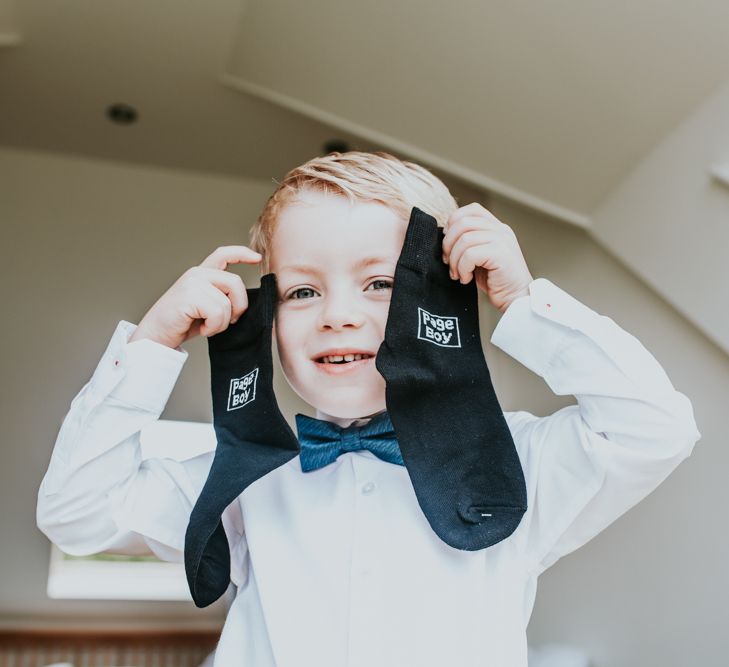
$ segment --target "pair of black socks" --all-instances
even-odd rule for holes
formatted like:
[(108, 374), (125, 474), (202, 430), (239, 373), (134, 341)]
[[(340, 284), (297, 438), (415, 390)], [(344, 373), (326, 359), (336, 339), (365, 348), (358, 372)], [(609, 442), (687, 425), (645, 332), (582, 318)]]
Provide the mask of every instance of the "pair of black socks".
[[(526, 487), (519, 459), (491, 382), (480, 340), (476, 281), (464, 285), (450, 278), (448, 266), (441, 260), (443, 233), (433, 217), (413, 206), (395, 275), (384, 339), (374, 361), (386, 384), (386, 404), (419, 505), (433, 530), (446, 544), (461, 550), (477, 550), (496, 544), (515, 531), (526, 509)], [(272, 386), (272, 325), (278, 300), (275, 274), (263, 275), (260, 288), (248, 289), (248, 307), (236, 324), (209, 339), (214, 425), (218, 443), (209, 475), (191, 514), (185, 540), (185, 564), (188, 583), (195, 605), (204, 608), (219, 598), (230, 584), (230, 550), (221, 520), (223, 511), (248, 485), (298, 455), (299, 441), (279, 410)]]

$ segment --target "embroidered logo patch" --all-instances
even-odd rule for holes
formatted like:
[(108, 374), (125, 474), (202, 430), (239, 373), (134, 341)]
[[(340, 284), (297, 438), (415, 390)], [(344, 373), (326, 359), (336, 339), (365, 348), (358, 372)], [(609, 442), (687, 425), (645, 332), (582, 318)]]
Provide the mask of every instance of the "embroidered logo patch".
[(229, 411), (240, 408), (251, 402), (255, 399), (256, 382), (259, 368), (255, 368), (253, 371), (241, 377), (231, 379), (229, 392), (227, 412)]
[(418, 306), (419, 323), (418, 332), (418, 338), (429, 341), (437, 345), (447, 347), (461, 347), (458, 323), (458, 318), (455, 316), (441, 316), (433, 314)]

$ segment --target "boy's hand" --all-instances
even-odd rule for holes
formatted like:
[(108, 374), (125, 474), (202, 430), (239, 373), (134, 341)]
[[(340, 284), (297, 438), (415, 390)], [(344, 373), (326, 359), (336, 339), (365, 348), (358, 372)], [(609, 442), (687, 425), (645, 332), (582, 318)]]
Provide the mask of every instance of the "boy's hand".
[(225, 271), (229, 263), (256, 263), (262, 260), (262, 255), (245, 246), (232, 245), (219, 247), (198, 266), (191, 267), (159, 298), (142, 319), (129, 341), (147, 338), (174, 348), (198, 334), (209, 337), (227, 329), (231, 322), (235, 323), (249, 305), (245, 286), (239, 275)]
[(490, 302), (503, 313), (512, 301), (520, 296), (529, 295), (528, 286), (533, 280), (525, 261), (513, 230), (497, 218), (479, 203), (472, 203), (458, 209), (452, 213), (445, 225), (443, 245), (443, 259), (450, 267), (451, 278), (458, 279), (465, 285), (475, 276), (476, 284), (489, 298)]

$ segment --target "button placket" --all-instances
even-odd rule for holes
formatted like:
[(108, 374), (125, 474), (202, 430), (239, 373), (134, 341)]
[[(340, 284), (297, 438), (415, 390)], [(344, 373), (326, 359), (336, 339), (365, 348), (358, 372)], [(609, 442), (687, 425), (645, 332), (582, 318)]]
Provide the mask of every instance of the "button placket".
[(349, 660), (347, 664), (351, 667), (362, 667), (373, 664), (380, 664), (379, 655), (379, 645), (371, 639), (378, 634), (382, 600), (378, 582), (374, 580), (378, 567), (378, 540), (379, 502), (374, 492), (377, 488), (376, 480), (383, 462), (371, 458), (363, 452), (352, 457), (354, 476), (354, 512), (353, 523), (354, 529), (352, 551), (350, 594), (351, 598), (349, 636)]

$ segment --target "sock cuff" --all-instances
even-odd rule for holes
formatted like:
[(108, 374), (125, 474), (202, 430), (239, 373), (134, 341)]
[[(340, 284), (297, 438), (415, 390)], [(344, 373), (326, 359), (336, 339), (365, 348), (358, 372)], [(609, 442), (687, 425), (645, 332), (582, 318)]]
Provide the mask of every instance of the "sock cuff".
[(235, 324), (230, 324), (228, 328), (208, 338), (209, 351), (221, 354), (235, 350), (239, 348), (251, 339), (260, 337), (261, 333), (272, 328), (273, 321), (276, 305), (278, 298), (275, 274), (271, 273), (262, 276), (260, 287), (246, 288), (248, 303), (247, 309)]
[(266, 327), (271, 327), (273, 322), (275, 307), (278, 299), (276, 278), (274, 273), (268, 273), (261, 277), (260, 286), (260, 293), (259, 298), (261, 302), (262, 314), (262, 321)]
[(413, 270), (423, 273), (427, 272), (433, 258), (437, 254), (441, 252), (436, 243), (438, 232), (437, 222), (435, 218), (414, 206), (412, 210), (403, 245), (399, 262)]

